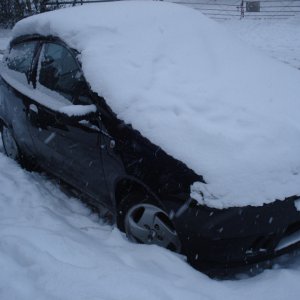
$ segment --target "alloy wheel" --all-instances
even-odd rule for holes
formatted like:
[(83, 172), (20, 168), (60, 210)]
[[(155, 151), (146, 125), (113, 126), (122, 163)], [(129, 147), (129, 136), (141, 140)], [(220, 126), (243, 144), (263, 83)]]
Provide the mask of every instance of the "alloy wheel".
[(156, 206), (151, 204), (138, 204), (130, 208), (126, 215), (125, 220), (125, 230), (128, 237), (131, 241), (147, 244), (155, 244), (162, 247), (166, 248), (175, 252), (180, 252), (181, 248), (181, 243), (176, 231), (173, 226), (167, 214), (163, 210)]

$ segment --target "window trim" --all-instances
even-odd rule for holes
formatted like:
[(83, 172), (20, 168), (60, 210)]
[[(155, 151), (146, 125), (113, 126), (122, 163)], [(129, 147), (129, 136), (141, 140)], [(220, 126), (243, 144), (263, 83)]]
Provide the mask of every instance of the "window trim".
[[(9, 52), (11, 51), (12, 47), (16, 46), (16, 45), (28, 42), (36, 41), (37, 43), (34, 56), (32, 63), (30, 72), (29, 77), (29, 82), (31, 82), (32, 83), (34, 88), (36, 88), (37, 79), (38, 75), (37, 73), (38, 65), (40, 58), (41, 51), (44, 43), (50, 42), (58, 44), (64, 47), (70, 52), (72, 56), (75, 60), (77, 64), (79, 69), (82, 71), (82, 65), (80, 61), (79, 61), (77, 57), (80, 53), (77, 50), (70, 47), (58, 37), (54, 36), (45, 36), (37, 34), (33, 34), (31, 35), (24, 35), (17, 37), (10, 41), (9, 48)], [(83, 73), (82, 74), (82, 75), (90, 91), (91, 91), (90, 86)]]
[[(34, 76), (33, 78), (35, 67), (35, 61), (38, 56), (39, 56), (39, 52), (40, 44), (38, 40), (34, 39), (25, 39), (27, 40), (12, 41), (9, 46), (9, 51), (7, 56), (8, 57), (3, 59), (7, 60), (13, 48), (18, 46), (24, 44), (32, 42), (36, 42), (35, 49), (34, 47), (34, 52), (30, 66), (28, 72), (22, 73), (26, 76), (27, 80), (27, 82), (30, 86), (30, 82), (34, 87)], [(10, 69), (7, 65), (6, 67), (9, 69)]]

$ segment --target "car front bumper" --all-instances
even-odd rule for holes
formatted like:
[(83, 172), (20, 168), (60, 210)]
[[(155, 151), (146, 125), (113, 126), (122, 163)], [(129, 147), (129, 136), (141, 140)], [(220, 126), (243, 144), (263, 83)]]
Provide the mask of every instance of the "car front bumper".
[(278, 199), (272, 203), (257, 207), (250, 206), (240, 207), (234, 207), (226, 209), (217, 209), (211, 208), (201, 205), (197, 205), (196, 201), (191, 201), (186, 210), (179, 216), (174, 218), (175, 225), (183, 245), (183, 251), (192, 265), (210, 275), (221, 274), (228, 274), (237, 271), (245, 266), (252, 266), (262, 262), (266, 262), (271, 259), (277, 256), (287, 252), (300, 246), (300, 211), (297, 210), (295, 202), (299, 201), (299, 197), (293, 196), (282, 201)]

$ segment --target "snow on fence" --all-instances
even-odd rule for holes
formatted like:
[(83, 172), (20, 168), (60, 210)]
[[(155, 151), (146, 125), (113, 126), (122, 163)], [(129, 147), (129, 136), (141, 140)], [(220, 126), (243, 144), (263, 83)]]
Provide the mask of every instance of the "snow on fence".
[[(283, 19), (295, 16), (296, 14), (300, 14), (300, 0), (227, 0), (164, 0), (171, 2), (190, 6), (198, 9), (208, 16), (215, 19), (247, 18), (266, 19)], [(45, 2), (45, 5), (51, 7), (55, 6), (58, 8), (64, 5), (74, 6), (77, 5), (81, 5), (89, 3), (117, 1), (123, 1), (121, 0), (61, 0), (54, 0)]]
[(225, 1), (219, 0), (212, 0), (208, 1), (200, 0), (169, 0), (172, 2), (188, 5), (200, 10), (205, 14), (213, 18), (217, 19), (246, 18), (269, 19), (283, 19), (295, 16), (296, 14), (300, 14), (300, 0), (248, 0), (250, 1), (242, 0), (229, 0)]

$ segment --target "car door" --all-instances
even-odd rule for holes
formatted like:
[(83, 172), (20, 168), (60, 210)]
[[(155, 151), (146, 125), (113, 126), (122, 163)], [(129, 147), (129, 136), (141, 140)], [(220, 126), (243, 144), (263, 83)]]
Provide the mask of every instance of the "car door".
[[(31, 107), (29, 117), (31, 124), (31, 133), (34, 139), (38, 153), (46, 168), (80, 190), (101, 202), (108, 202), (108, 193), (103, 169), (101, 153), (101, 117), (96, 113), (95, 106), (90, 96), (88, 87), (82, 74), (80, 67), (73, 52), (60, 42), (49, 42), (44, 43), (40, 56), (37, 77), (37, 89), (41, 95), (41, 104)], [(93, 110), (92, 113), (86, 113), (86, 111)], [(80, 115), (81, 108), (84, 112)]]

